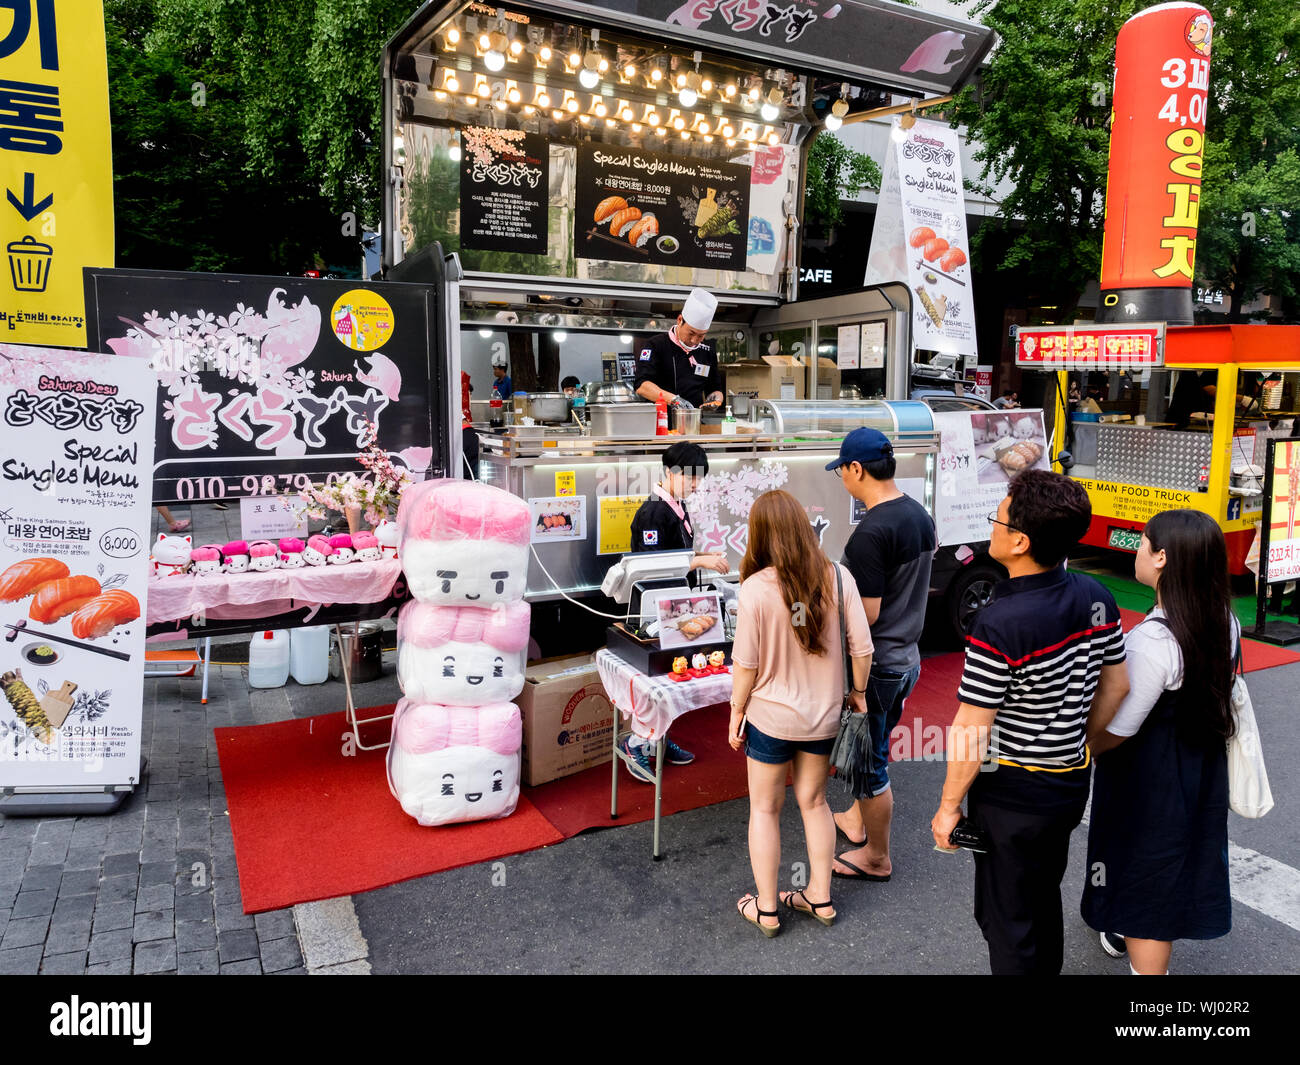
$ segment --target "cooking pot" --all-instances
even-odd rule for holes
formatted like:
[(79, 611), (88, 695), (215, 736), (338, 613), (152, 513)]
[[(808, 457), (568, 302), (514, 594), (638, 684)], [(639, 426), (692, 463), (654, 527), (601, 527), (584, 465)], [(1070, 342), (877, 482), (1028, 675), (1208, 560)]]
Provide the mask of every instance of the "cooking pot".
[(569, 421), (570, 399), (561, 392), (534, 392), (528, 394), (524, 403), (524, 413), (538, 422), (561, 424)]
[(596, 390), (594, 401), (598, 403), (626, 403), (641, 402), (632, 386), (623, 381), (603, 382)]
[(329, 671), (332, 677), (340, 678), (342, 673), (342, 659), (347, 658), (351, 680), (354, 684), (375, 680), (382, 676), (383, 630), (377, 623), (360, 623), (355, 630), (350, 626), (341, 626), (335, 634), (332, 643)]

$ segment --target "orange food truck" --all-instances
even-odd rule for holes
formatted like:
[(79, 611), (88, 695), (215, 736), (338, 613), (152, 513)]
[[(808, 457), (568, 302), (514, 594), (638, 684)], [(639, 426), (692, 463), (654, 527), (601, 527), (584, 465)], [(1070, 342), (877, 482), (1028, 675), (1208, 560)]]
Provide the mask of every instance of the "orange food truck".
[(1094, 516), (1084, 543), (1099, 547), (1136, 552), (1142, 527), (1156, 512), (1188, 507), (1210, 514), (1226, 534), (1231, 574), (1245, 582), (1250, 575), (1246, 563), (1262, 513), (1267, 440), (1292, 436), (1300, 402), (1300, 326), (1218, 325), (1180, 327), (1150, 324), (1021, 328), (1017, 336), (1017, 365), (1055, 372), (1057, 379), (1054, 424), (1055, 467), (1080, 481), (1089, 492)]

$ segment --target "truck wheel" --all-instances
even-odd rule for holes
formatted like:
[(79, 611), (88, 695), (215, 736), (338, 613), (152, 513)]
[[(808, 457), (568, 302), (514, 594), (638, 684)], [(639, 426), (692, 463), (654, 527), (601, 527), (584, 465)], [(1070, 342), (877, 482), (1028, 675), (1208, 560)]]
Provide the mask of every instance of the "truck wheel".
[(1003, 578), (1003, 573), (991, 566), (977, 563), (964, 570), (950, 584), (947, 595), (948, 613), (953, 632), (960, 639), (964, 639), (971, 629), (978, 614), (990, 601), (995, 584)]

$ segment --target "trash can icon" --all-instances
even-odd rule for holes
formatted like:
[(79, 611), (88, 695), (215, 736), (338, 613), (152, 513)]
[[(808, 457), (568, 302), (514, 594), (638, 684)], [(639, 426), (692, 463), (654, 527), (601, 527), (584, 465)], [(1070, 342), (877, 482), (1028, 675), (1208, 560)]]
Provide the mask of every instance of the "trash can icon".
[(45, 291), (49, 276), (52, 260), (53, 248), (29, 235), (18, 241), (12, 242), (7, 245), (8, 258), (14, 289), (18, 291), (37, 292)]

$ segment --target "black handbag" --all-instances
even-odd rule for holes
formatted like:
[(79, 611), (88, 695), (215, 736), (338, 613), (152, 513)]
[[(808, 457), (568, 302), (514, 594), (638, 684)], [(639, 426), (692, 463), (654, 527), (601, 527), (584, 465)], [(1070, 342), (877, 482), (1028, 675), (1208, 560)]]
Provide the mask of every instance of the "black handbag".
[(852, 668), (848, 650), (845, 613), (841, 574), (838, 564), (835, 568), (838, 599), (840, 636), (844, 674), (843, 694), (839, 729), (831, 752), (830, 767), (836, 778), (855, 798), (864, 798), (869, 792), (869, 778), (873, 762), (873, 756), (868, 713), (855, 711), (852, 702)]

